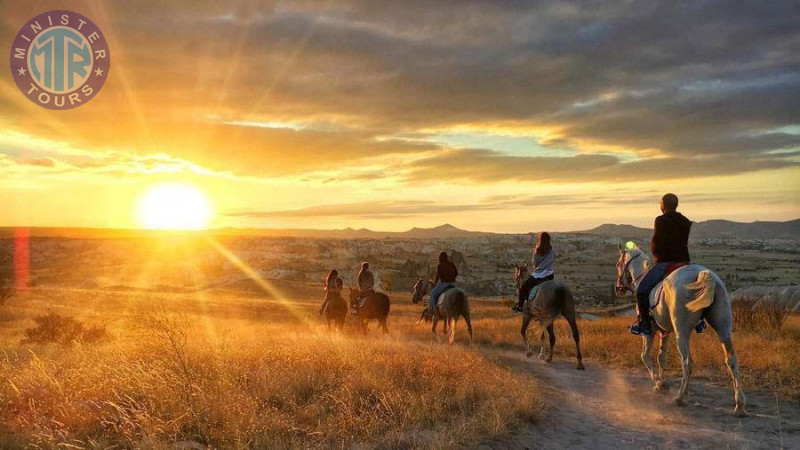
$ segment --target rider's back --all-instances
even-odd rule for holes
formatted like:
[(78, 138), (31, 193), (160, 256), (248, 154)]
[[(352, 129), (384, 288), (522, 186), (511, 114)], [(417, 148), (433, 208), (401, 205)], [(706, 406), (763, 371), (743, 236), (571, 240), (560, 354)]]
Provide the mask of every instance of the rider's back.
[(679, 212), (671, 211), (663, 214), (655, 219), (654, 232), (651, 242), (651, 252), (654, 256), (657, 262), (689, 262), (688, 241), (692, 222)]

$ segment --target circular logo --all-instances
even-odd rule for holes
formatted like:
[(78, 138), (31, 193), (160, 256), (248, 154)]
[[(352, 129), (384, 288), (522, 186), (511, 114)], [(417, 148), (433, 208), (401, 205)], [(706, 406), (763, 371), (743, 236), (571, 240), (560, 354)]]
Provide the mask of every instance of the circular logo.
[(87, 102), (97, 94), (107, 78), (110, 66), (110, 55), (107, 41), (97, 26), (83, 15), (68, 10), (54, 10), (37, 15), (26, 23), (17, 34), (11, 47), (10, 64), (12, 75), (23, 94), (35, 103), (46, 108), (60, 110), (75, 108)]

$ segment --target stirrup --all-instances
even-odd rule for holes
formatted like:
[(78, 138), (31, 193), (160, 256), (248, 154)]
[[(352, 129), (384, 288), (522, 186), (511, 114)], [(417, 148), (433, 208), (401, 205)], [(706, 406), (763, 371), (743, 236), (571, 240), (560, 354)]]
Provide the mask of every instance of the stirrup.
[(706, 323), (704, 319), (701, 319), (694, 329), (696, 333), (701, 334), (701, 333), (705, 333), (707, 327)]
[(641, 322), (637, 322), (630, 326), (629, 331), (631, 334), (636, 335), (652, 336), (652, 327), (643, 327)]

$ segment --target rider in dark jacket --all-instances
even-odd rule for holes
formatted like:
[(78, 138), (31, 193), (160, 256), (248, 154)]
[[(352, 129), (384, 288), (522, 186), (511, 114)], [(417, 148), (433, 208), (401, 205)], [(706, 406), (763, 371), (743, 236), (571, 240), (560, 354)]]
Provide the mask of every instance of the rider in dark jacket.
[(692, 222), (676, 210), (678, 206), (678, 196), (668, 193), (662, 197), (660, 205), (663, 214), (655, 219), (653, 235), (651, 241), (651, 252), (655, 258), (655, 265), (647, 272), (639, 283), (636, 293), (637, 297), (638, 321), (631, 326), (630, 333), (640, 335), (651, 335), (649, 294), (652, 289), (665, 278), (670, 265), (681, 262), (689, 263), (688, 241)]
[(437, 310), (439, 296), (446, 290), (451, 287), (455, 286), (456, 279), (458, 275), (457, 268), (453, 262), (449, 260), (447, 253), (443, 251), (439, 255), (437, 269), (434, 279), (435, 286), (431, 291), (429, 297), (429, 311), (435, 313)]

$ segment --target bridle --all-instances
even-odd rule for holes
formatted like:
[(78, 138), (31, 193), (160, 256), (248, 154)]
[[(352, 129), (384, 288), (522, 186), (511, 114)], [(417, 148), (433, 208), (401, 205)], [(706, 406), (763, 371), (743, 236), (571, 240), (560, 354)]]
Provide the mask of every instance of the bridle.
[(418, 290), (415, 290), (414, 294), (412, 298), (412, 303), (416, 304), (421, 302), (428, 290), (429, 284), (431, 283), (430, 280), (420, 280), (419, 283), (421, 283)]
[(631, 263), (644, 254), (640, 252), (635, 255), (630, 257), (625, 263), (622, 271), (622, 275), (617, 278), (615, 285), (616, 290), (623, 293), (630, 291), (631, 293), (635, 293), (634, 285), (639, 282), (646, 272), (645, 270), (640, 275), (635, 278), (631, 277), (629, 269)]
[(515, 285), (518, 293), (523, 282), (527, 275), (527, 263), (526, 265), (516, 266), (515, 264), (515, 273), (514, 275)]

